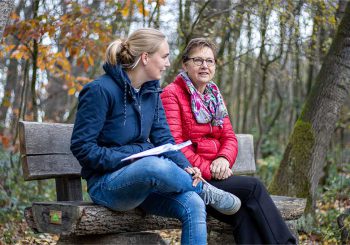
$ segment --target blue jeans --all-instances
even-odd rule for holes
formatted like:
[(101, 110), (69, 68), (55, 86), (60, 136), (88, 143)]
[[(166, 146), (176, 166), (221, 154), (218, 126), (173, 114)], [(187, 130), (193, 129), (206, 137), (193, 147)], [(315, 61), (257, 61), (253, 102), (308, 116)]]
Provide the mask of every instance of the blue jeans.
[(152, 156), (143, 158), (132, 163), (114, 172), (106, 174), (100, 177), (96, 177), (88, 180), (88, 188), (91, 199), (96, 203), (107, 207), (114, 210), (121, 211), (129, 210), (139, 206), (148, 213), (166, 217), (178, 218), (182, 223), (182, 231), (181, 244), (206, 244), (207, 240), (206, 217), (205, 207), (204, 203), (198, 194), (202, 189), (202, 183), (198, 184), (196, 188), (192, 186), (192, 177), (186, 172), (170, 160), (165, 158)]

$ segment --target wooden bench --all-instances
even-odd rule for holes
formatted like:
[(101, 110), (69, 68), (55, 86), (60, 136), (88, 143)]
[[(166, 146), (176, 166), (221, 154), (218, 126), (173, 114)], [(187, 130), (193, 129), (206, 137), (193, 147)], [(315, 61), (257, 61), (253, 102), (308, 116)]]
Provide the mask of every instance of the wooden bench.
[[(150, 231), (168, 229), (181, 229), (181, 223), (175, 219), (160, 217), (153, 215), (146, 215), (137, 209), (125, 212), (117, 212), (90, 202), (83, 202), (82, 185), (80, 174), (81, 167), (70, 151), (70, 141), (73, 125), (69, 124), (48, 123), (26, 122), (19, 122), (21, 160), (25, 180), (34, 180), (55, 178), (57, 201), (37, 202), (33, 203), (31, 207), (25, 208), (25, 217), (28, 224), (34, 232), (60, 234), (59, 244), (111, 244), (147, 244), (165, 244), (158, 234)], [(255, 166), (252, 135), (238, 134), (239, 154), (233, 169), (236, 174), (255, 174)], [(276, 196), (271, 196), (284, 218), (293, 230), (293, 222), (303, 214), (306, 203), (305, 199)], [(216, 234), (220, 233), (220, 241), (224, 243), (224, 237), (233, 241), (231, 227), (208, 216), (209, 243), (214, 242), (210, 239)]]

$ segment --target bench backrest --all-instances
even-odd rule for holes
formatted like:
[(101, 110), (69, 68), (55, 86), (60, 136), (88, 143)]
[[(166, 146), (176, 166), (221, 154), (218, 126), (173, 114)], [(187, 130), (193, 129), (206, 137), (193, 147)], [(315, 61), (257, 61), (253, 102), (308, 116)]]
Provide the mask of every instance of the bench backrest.
[[(57, 178), (65, 177), (66, 178), (75, 178), (80, 176), (81, 167), (76, 159), (72, 154), (70, 150), (70, 141), (73, 128), (73, 124), (45, 123), (22, 121), (19, 124), (20, 148), (22, 167), (25, 180), (31, 180), (55, 178), (57, 184)], [(233, 168), (234, 174), (251, 174), (255, 172), (255, 166), (253, 140), (252, 135), (246, 134), (237, 134), (239, 146), (239, 154)]]

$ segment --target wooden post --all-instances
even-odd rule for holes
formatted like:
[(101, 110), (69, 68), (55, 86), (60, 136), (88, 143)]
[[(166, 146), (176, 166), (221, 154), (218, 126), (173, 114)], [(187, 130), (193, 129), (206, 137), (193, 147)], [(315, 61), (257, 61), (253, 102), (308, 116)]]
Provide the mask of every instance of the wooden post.
[(82, 186), (80, 177), (57, 177), (56, 179), (55, 177), (56, 183), (57, 202), (58, 201), (83, 201)]

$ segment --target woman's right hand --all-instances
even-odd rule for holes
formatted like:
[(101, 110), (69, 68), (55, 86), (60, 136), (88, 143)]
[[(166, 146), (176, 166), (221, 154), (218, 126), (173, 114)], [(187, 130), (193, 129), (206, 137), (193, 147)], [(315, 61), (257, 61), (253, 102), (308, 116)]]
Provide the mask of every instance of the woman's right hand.
[(212, 174), (212, 178), (222, 180), (227, 178), (233, 175), (233, 173), (231, 169), (230, 170), (230, 165), (227, 159), (223, 157), (220, 157), (216, 159), (211, 163), (210, 168)]
[(192, 175), (193, 182), (193, 186), (196, 187), (201, 180), (202, 182), (202, 178), (200, 169), (196, 167), (186, 167), (184, 170), (191, 175)]

